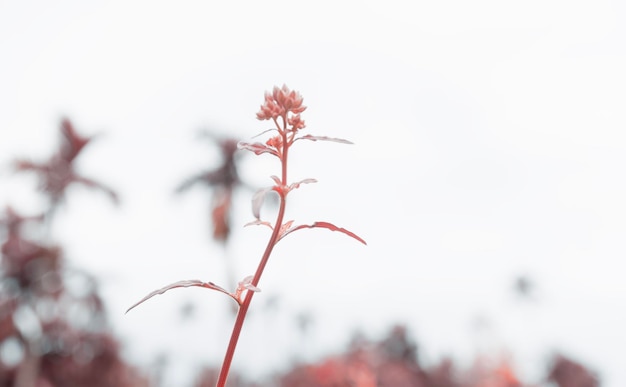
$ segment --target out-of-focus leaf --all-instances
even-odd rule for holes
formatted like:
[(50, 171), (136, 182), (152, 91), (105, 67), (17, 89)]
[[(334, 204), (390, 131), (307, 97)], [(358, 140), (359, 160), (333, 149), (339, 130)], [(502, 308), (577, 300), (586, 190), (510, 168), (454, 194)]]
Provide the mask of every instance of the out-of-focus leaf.
[(263, 154), (264, 153), (269, 153), (274, 155), (278, 157), (279, 155), (278, 154), (275, 150), (260, 142), (248, 143), (243, 141), (238, 143), (238, 145), (237, 145), (239, 149), (245, 149), (253, 152), (257, 155)]
[(295, 141), (302, 139), (314, 141), (327, 141), (340, 143), (345, 144), (353, 144), (352, 142), (344, 139), (328, 137), (326, 136), (322, 136), (306, 135), (304, 136), (298, 137)]
[(187, 190), (197, 183), (204, 183), (210, 186), (221, 185), (226, 185), (227, 181), (224, 172), (224, 168), (220, 168), (215, 170), (200, 173), (192, 177), (187, 179), (182, 183), (179, 186), (176, 190), (177, 193), (181, 193)]
[(161, 288), (152, 292), (136, 303), (127, 309), (126, 313), (133, 309), (144, 302), (153, 297), (164, 293), (172, 289), (178, 288), (197, 287), (201, 287), (210, 289), (218, 291), (228, 295), (236, 301), (239, 302), (234, 296), (224, 289), (219, 286), (214, 284), (211, 282), (205, 282), (198, 280), (183, 280), (171, 284)]
[(44, 169), (43, 167), (29, 160), (21, 159), (19, 159), (14, 161), (13, 165), (15, 170), (18, 171), (26, 171), (30, 170), (43, 171)]
[(324, 228), (328, 229), (332, 231), (337, 231), (345, 234), (349, 236), (366, 245), (368, 244), (361, 238), (357, 235), (347, 229), (338, 227), (330, 223), (326, 222), (316, 222), (311, 225), (300, 225), (290, 229), (283, 233), (279, 240), (283, 238), (287, 235), (297, 230), (308, 228)]
[(70, 161), (74, 159), (81, 151), (85, 145), (86, 145), (91, 141), (93, 137), (84, 137), (79, 135), (71, 121), (66, 118), (61, 121), (61, 132), (64, 137), (64, 142), (61, 148), (61, 156), (66, 160)]
[(98, 189), (108, 195), (114, 204), (119, 204), (119, 197), (116, 192), (109, 188), (103, 184), (91, 179), (80, 176), (75, 176), (74, 181), (80, 183), (81, 183), (90, 188)]
[(268, 192), (272, 191), (273, 187), (268, 187), (270, 188), (265, 188), (257, 191), (254, 195), (252, 199), (252, 212), (256, 219), (260, 219), (260, 210), (264, 201), (265, 196)]

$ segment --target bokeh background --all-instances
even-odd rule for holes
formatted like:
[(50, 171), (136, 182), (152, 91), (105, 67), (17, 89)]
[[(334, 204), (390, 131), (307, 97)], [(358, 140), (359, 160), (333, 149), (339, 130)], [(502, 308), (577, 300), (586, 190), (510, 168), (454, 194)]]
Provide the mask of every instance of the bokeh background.
[[(117, 190), (122, 204), (117, 209), (105, 196), (76, 187), (56, 215), (52, 236), (63, 243), (69, 263), (96, 276), (113, 327), (131, 363), (164, 369), (164, 385), (188, 385), (201, 365), (220, 363), (231, 331), (231, 300), (202, 289), (177, 290), (150, 301), (125, 316), (126, 308), (152, 290), (181, 279), (201, 279), (234, 288), (229, 269), (237, 280), (253, 273), (269, 234), (265, 228), (242, 226), (252, 219), (249, 202), (255, 188), (269, 185), (279, 165), (267, 156), (241, 155), (240, 176), (251, 186), (235, 193), (230, 240), (226, 245), (211, 240), (210, 191), (198, 186), (179, 196), (173, 192), (186, 178), (219, 165), (220, 152), (213, 142), (197, 133), (202, 131), (245, 140), (269, 128), (254, 117), (266, 91), (284, 84), (303, 93), (308, 133), (350, 139), (355, 145), (303, 142), (293, 149), (290, 173), (294, 180), (313, 177), (320, 181), (292, 194), (287, 216), (303, 223), (324, 219), (354, 231), (369, 242), (365, 247), (342, 235), (321, 230), (301, 231), (280, 243), (265, 273), (238, 348), (233, 367), (254, 378), (288, 366), (294, 359), (311, 361), (344, 348), (357, 331), (380, 338), (393, 324), (405, 324), (419, 343), (420, 357), (430, 363), (448, 355), (466, 365), (479, 353), (508, 354), (524, 379), (533, 382), (545, 374), (546, 361), (556, 352), (566, 353), (599, 373), (603, 386), (625, 386), (626, 309), (625, 249), (626, 215), (626, 144), (624, 107), (626, 102), (626, 5), (617, 1), (357, 1), (269, 2), (87, 2), (0, 1), (0, 202), (32, 215), (44, 207), (34, 176), (14, 174), (11, 164), (15, 158), (47, 159), (58, 147), (60, 118), (69, 117), (82, 135), (98, 135), (79, 159), (79, 170)], [(272, 218), (271, 202), (263, 213)]]

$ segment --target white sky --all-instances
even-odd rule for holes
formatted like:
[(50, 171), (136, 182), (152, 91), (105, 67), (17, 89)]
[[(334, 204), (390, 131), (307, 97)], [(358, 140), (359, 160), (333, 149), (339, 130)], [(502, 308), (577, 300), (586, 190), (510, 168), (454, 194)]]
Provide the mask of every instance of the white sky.
[[(177, 370), (167, 377), (179, 385), (189, 379), (188, 369), (204, 362), (220, 363), (230, 332), (229, 299), (197, 289), (176, 291), (151, 301), (125, 317), (122, 311), (148, 291), (178, 280), (197, 278), (224, 284), (224, 256), (236, 261), (238, 278), (252, 273), (269, 234), (262, 228), (240, 228), (251, 219), (248, 191), (238, 197), (233, 240), (227, 254), (208, 239), (208, 197), (200, 188), (176, 199), (171, 192), (186, 177), (216, 164), (215, 149), (194, 137), (204, 127), (245, 139), (268, 128), (254, 118), (266, 90), (284, 83), (301, 92), (309, 109), (304, 114), (309, 133), (350, 139), (357, 144), (304, 143), (293, 150), (292, 179), (315, 177), (320, 183), (294, 192), (287, 216), (303, 223), (322, 219), (349, 228), (369, 241), (366, 248), (343, 236), (323, 231), (301, 231), (280, 243), (261, 283), (262, 293), (255, 297), (258, 312), (246, 323), (234, 364), (254, 376), (282, 366), (293, 356), (305, 358), (341, 349), (355, 328), (379, 336), (394, 322), (406, 322), (421, 345), (422, 357), (430, 363), (449, 353), (464, 362), (479, 351), (509, 351), (528, 382), (542, 374), (545, 361), (554, 350), (563, 352), (601, 372), (605, 387), (626, 386), (622, 352), (626, 345), (625, 233), (626, 229), (626, 144), (624, 107), (626, 102), (626, 5), (616, 1), (449, 1), (427, 2), (319, 1), (302, 4), (291, 1), (193, 2), (109, 2), (104, 6), (80, 2), (0, 2), (0, 200), (32, 214), (39, 207), (33, 179), (12, 175), (7, 165), (14, 157), (29, 156), (42, 161), (57, 147), (59, 118), (67, 114), (83, 134), (103, 133), (78, 160), (81, 171), (118, 189), (124, 204), (117, 210), (103, 196), (77, 189), (57, 221), (56, 236), (65, 246), (71, 263), (100, 275), (115, 331), (125, 339), (129, 357), (148, 364), (160, 353), (168, 353)], [(253, 184), (266, 185), (278, 165), (267, 158), (248, 155), (242, 172)], [(537, 283), (537, 302), (520, 303), (510, 291), (516, 275), (526, 273)], [(310, 338), (298, 337), (293, 316), (304, 311), (313, 312), (316, 321)], [(181, 321), (177, 311), (188, 300), (198, 306), (194, 321)], [(259, 307), (276, 294), (282, 298), (278, 315)], [(487, 324), (481, 332), (472, 329), (478, 318)]]

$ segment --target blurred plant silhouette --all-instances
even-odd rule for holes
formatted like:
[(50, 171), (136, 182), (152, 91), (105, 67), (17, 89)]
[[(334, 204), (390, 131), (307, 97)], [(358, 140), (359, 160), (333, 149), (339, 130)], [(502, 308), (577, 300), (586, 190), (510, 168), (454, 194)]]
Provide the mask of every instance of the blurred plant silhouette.
[[(91, 139), (79, 136), (68, 119), (61, 121), (62, 142), (59, 151), (46, 162), (41, 164), (19, 159), (15, 164), (18, 171), (34, 171), (40, 178), (39, 190), (48, 198), (48, 206), (42, 215), (23, 216), (10, 206), (6, 207), (0, 223), (4, 237), (0, 270), (0, 386), (34, 387), (77, 386), (111, 387), (118, 386), (147, 386), (149, 382), (122, 358), (119, 343), (110, 331), (103, 302), (99, 295), (97, 280), (81, 270), (69, 267), (62, 248), (49, 240), (51, 221), (55, 208), (64, 200), (67, 186), (77, 183), (103, 190), (117, 203), (117, 193), (95, 181), (78, 175), (74, 168), (75, 159)], [(31, 225), (31, 234), (26, 229), (25, 224)]]
[(51, 157), (46, 162), (38, 163), (25, 159), (16, 160), (15, 165), (15, 169), (19, 172), (33, 172), (39, 177), (39, 188), (49, 200), (48, 212), (47, 216), (50, 217), (57, 208), (64, 200), (68, 187), (74, 184), (82, 185), (90, 188), (94, 188), (104, 192), (117, 204), (119, 200), (117, 194), (111, 189), (101, 183), (89, 178), (77, 174), (74, 163), (76, 159), (82, 151), (86, 145), (92, 141), (94, 137), (83, 137), (78, 134), (70, 120), (66, 118), (61, 121), (60, 129), (62, 136), (62, 140), (58, 151)]
[(219, 148), (221, 156), (221, 163), (217, 168), (202, 172), (187, 179), (177, 188), (176, 193), (182, 193), (199, 184), (207, 187), (212, 191), (211, 217), (213, 228), (213, 239), (224, 244), (228, 241), (230, 235), (231, 227), (230, 217), (233, 193), (236, 189), (245, 185), (239, 178), (237, 159), (241, 155), (237, 151), (237, 146), (238, 140), (230, 138), (224, 138), (207, 131), (203, 131), (200, 136), (212, 140)]

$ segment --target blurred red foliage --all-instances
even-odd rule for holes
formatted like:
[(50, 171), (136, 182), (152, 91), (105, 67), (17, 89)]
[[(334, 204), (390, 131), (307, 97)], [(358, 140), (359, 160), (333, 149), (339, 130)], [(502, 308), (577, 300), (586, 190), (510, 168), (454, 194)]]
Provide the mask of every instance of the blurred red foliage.
[[(2, 254), (0, 282), (0, 362), (0, 386), (87, 386), (102, 387), (125, 386), (147, 386), (147, 380), (143, 379), (136, 370), (122, 359), (118, 342), (107, 329), (105, 311), (93, 279), (83, 273), (75, 271), (70, 273), (65, 269), (63, 251), (58, 247), (27, 239), (20, 230), (19, 223), (24, 220), (9, 208), (2, 222), (8, 232), (2, 247)], [(67, 286), (72, 281), (79, 281), (84, 284), (79, 290)]]
[[(419, 362), (417, 354), (417, 345), (410, 339), (405, 326), (396, 326), (391, 329), (386, 337), (376, 343), (362, 338), (355, 339), (345, 353), (325, 358), (315, 363), (295, 365), (284, 373), (273, 376), (270, 380), (247, 382), (243, 376), (233, 373), (227, 384), (231, 387), (259, 387), (263, 386), (292, 387), (535, 387), (541, 385), (536, 383), (522, 383), (509, 359), (479, 357), (469, 369), (459, 369), (450, 358), (445, 358), (431, 366), (425, 366)], [(598, 379), (583, 366), (561, 356), (556, 356), (546, 379), (555, 383), (559, 387), (599, 387)], [(195, 387), (214, 387), (217, 379), (218, 369), (206, 368), (199, 376)]]
[(547, 379), (554, 382), (561, 387), (597, 387), (600, 385), (598, 377), (592, 372), (587, 369), (582, 365), (575, 362), (561, 355), (557, 355), (554, 360), (551, 370)]
[[(77, 269), (68, 270), (62, 248), (48, 240), (47, 232), (53, 211), (63, 198), (67, 187), (74, 182), (102, 189), (117, 201), (117, 194), (92, 180), (80, 176), (75, 173), (73, 163), (90, 139), (78, 135), (69, 120), (62, 120), (61, 127), (63, 140), (59, 150), (47, 163), (39, 164), (20, 160), (16, 164), (19, 171), (29, 170), (38, 173), (40, 180), (40, 188), (50, 201), (44, 215), (23, 217), (8, 205), (0, 221), (0, 231), (5, 236), (1, 247), (0, 276), (0, 387), (137, 387), (148, 386), (148, 380), (122, 358), (119, 343), (109, 330), (104, 305), (98, 293), (96, 280)], [(29, 236), (24, 225), (30, 222), (38, 231)]]

